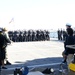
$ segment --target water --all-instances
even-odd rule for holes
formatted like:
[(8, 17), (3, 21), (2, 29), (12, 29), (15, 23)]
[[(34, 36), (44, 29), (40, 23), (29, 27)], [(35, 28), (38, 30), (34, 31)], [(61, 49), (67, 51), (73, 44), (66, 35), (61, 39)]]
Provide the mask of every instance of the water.
[(50, 32), (50, 35), (48, 35), (52, 38), (57, 38), (58, 36), (57, 32), (55, 30), (54, 32)]

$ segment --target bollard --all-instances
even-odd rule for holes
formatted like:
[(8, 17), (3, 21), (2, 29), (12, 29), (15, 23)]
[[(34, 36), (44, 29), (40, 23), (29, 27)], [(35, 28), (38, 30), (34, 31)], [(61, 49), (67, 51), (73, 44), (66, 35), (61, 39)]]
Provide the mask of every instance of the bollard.
[(22, 70), (21, 69), (17, 69), (17, 67), (14, 71), (14, 75), (22, 75)]

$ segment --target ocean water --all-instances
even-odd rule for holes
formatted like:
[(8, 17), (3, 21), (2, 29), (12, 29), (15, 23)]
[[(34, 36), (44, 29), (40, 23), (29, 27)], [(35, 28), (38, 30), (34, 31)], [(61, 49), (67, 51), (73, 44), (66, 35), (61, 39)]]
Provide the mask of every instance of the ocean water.
[(57, 38), (58, 36), (57, 32), (55, 30), (54, 32), (50, 32), (49, 36), (51, 37), (49, 38)]

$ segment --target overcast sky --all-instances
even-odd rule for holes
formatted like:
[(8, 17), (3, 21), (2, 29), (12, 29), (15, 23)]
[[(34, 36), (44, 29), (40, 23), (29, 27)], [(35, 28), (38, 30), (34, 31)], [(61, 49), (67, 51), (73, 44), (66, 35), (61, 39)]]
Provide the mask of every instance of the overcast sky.
[[(52, 29), (65, 28), (65, 24), (68, 23), (72, 24), (72, 26), (75, 26), (75, 0), (0, 0), (0, 26), (3, 27), (7, 27), (9, 29)], [(13, 21), (10, 23), (8, 22), (10, 22), (13, 17)]]

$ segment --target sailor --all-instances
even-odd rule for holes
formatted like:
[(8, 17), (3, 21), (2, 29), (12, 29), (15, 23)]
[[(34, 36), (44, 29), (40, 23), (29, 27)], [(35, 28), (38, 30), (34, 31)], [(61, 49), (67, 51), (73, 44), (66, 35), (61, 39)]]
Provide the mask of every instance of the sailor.
[(6, 48), (5, 42), (6, 40), (4, 36), (1, 28), (0, 29), (0, 60), (1, 64), (0, 64), (2, 69), (7, 69), (4, 65), (5, 55), (6, 51), (5, 53), (5, 46)]
[(10, 45), (11, 43), (11, 39), (10, 41), (9, 37), (7, 33), (6, 34), (7, 30), (6, 28), (3, 28), (2, 31), (4, 37), (5, 37), (7, 41), (5, 41), (5, 45), (6, 45), (5, 49), (6, 55), (5, 62), (6, 60), (6, 65), (11, 65), (11, 64), (8, 60), (7, 56), (7, 52), (6, 48), (9, 42)]

